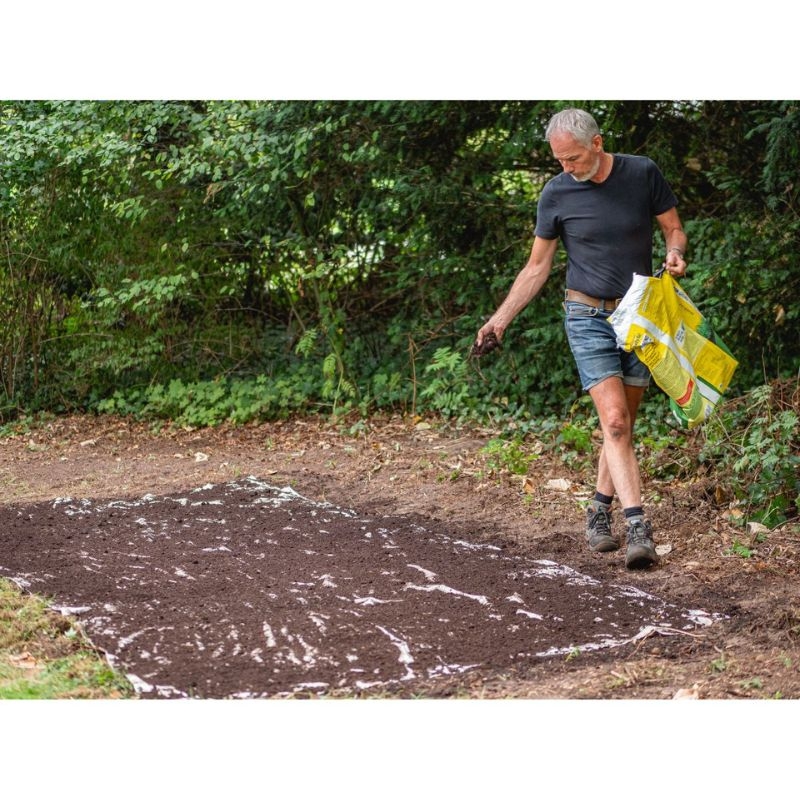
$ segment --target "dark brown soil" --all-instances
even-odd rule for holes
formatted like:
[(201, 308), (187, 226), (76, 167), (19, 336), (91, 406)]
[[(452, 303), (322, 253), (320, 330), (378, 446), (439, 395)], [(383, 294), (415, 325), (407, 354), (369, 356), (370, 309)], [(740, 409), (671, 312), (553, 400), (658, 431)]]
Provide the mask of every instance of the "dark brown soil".
[(582, 528), (591, 479), (572, 472), (557, 455), (540, 454), (523, 477), (492, 471), (482, 450), (496, 432), (432, 426), (418, 420), (394, 419), (338, 426), (308, 421), (212, 430), (151, 432), (143, 426), (108, 418), (67, 418), (0, 442), (0, 470), (5, 496), (0, 512), (0, 575), (53, 600), (54, 607), (79, 619), (89, 637), (146, 697), (249, 697), (328, 696), (538, 698), (800, 697), (800, 611), (797, 532), (788, 527), (752, 541), (751, 558), (730, 554), (734, 540), (748, 537), (729, 523), (721, 491), (706, 483), (644, 486), (662, 562), (650, 571), (632, 572), (624, 568), (624, 550), (599, 556), (585, 549)]

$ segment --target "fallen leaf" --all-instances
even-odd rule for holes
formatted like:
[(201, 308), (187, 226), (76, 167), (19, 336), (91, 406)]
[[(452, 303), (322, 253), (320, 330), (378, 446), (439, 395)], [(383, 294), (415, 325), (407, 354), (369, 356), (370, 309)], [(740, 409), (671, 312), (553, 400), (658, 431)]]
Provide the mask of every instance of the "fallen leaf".
[(18, 655), (10, 655), (9, 660), (17, 667), (21, 669), (35, 669), (39, 666), (34, 658), (26, 651)]
[(749, 532), (754, 536), (761, 534), (765, 534), (769, 532), (769, 528), (761, 523), (750, 521), (747, 525)]
[(208, 454), (199, 451), (194, 454), (194, 462), (203, 462), (208, 460), (209, 458)]
[(560, 478), (558, 479), (553, 479), (548, 481), (546, 485), (548, 489), (559, 491), (568, 491), (572, 485), (571, 481), (566, 479)]

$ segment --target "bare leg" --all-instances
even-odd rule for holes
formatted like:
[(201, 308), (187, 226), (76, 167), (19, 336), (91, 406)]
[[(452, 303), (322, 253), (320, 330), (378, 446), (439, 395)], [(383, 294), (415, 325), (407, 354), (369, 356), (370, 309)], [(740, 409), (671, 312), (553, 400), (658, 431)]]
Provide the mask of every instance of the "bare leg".
[(612, 497), (616, 491), (623, 509), (641, 505), (641, 490), (639, 466), (633, 448), (632, 433), (637, 411), (644, 393), (644, 388), (624, 385), (620, 378), (607, 378), (591, 389), (590, 394), (598, 412), (604, 436), (604, 440), (599, 459), (597, 483), (597, 491)]

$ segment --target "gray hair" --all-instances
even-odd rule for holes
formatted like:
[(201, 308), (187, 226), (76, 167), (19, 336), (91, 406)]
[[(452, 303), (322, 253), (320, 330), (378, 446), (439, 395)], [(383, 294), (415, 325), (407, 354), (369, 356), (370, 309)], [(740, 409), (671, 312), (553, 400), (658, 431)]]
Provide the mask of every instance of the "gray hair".
[(600, 134), (600, 130), (593, 116), (584, 110), (575, 108), (568, 108), (557, 113), (552, 116), (545, 130), (545, 139), (549, 142), (554, 134), (562, 132), (572, 135), (578, 143), (586, 147), (590, 147), (593, 137)]

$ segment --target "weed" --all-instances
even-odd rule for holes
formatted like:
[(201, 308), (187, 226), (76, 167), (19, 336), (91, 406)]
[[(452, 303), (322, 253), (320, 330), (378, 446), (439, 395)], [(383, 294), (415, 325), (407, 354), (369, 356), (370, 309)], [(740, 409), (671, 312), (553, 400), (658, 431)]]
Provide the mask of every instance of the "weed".
[(735, 539), (734, 539), (730, 548), (725, 551), (725, 555), (735, 555), (744, 558), (752, 558), (753, 552), (749, 547)]
[(573, 646), (570, 650), (565, 657), (565, 662), (569, 662), (579, 657), (581, 654), (580, 648)]
[(368, 423), (363, 419), (359, 419), (351, 425), (347, 430), (347, 435), (356, 438), (367, 433), (368, 433)]
[(796, 513), (800, 504), (800, 418), (795, 408), (783, 408), (772, 384), (754, 388), (738, 402), (731, 404), (709, 420), (705, 427), (706, 439), (698, 458), (702, 462), (711, 462), (717, 472), (724, 472), (729, 478), (731, 489), (745, 508), (745, 516), (771, 527), (784, 522), (790, 512)]
[(538, 454), (525, 452), (523, 441), (518, 438), (507, 440), (496, 438), (489, 441), (480, 451), (486, 458), (486, 464), (489, 469), (495, 471), (507, 471), (515, 475), (525, 475), (528, 471), (529, 464), (538, 458)]
[(562, 428), (556, 440), (557, 444), (566, 445), (566, 450), (565, 455), (571, 452), (577, 454), (584, 454), (589, 453), (593, 450), (592, 437), (592, 432), (584, 427), (576, 425), (572, 423), (566, 423)]
[(710, 664), (710, 668), (712, 672), (719, 673), (725, 672), (728, 666), (727, 662), (723, 655), (711, 661)]

